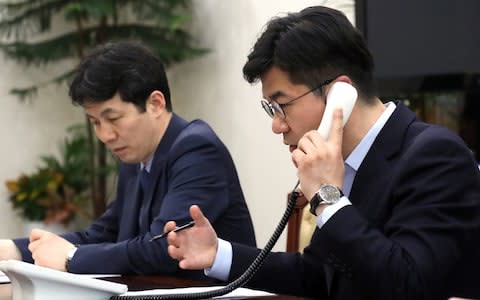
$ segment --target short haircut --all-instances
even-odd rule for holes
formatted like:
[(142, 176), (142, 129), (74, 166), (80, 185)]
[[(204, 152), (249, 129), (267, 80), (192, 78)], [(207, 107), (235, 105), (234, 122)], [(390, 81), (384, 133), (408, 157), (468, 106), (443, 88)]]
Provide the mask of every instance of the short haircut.
[(82, 61), (75, 71), (74, 77), (70, 85), (69, 94), (74, 104), (83, 105), (84, 102), (103, 102), (112, 98), (118, 93), (123, 101), (133, 103), (141, 112), (145, 111), (147, 99), (152, 92), (156, 90), (162, 92), (165, 98), (167, 111), (172, 111), (169, 86), (165, 71), (164, 66), (160, 61), (152, 52), (139, 42), (133, 41), (119, 41), (121, 42), (110, 43), (97, 47)]
[(257, 40), (243, 68), (244, 77), (250, 84), (258, 80), (274, 65), (287, 73), (291, 82), (295, 84), (304, 84), (312, 88), (324, 81), (342, 75), (346, 75), (350, 77), (361, 94), (369, 99), (375, 96), (375, 89), (373, 77), (373, 71), (374, 65), (372, 56), (362, 35), (350, 22), (344, 14), (337, 10), (320, 6), (316, 6), (303, 9), (297, 13), (290, 13), (282, 17), (275, 17), (268, 22), (265, 30)]

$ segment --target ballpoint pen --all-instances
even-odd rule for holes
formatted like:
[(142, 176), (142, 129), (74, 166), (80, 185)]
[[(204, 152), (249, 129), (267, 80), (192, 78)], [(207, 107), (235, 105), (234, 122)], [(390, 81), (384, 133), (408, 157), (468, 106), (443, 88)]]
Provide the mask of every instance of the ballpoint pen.
[(181, 231), (188, 228), (192, 227), (196, 224), (195, 223), (194, 221), (190, 221), (190, 222), (185, 224), (181, 226), (177, 226), (174, 230), (162, 233), (163, 234), (157, 235), (153, 237), (149, 240), (151, 242), (158, 239), (164, 238), (171, 232), (176, 232)]

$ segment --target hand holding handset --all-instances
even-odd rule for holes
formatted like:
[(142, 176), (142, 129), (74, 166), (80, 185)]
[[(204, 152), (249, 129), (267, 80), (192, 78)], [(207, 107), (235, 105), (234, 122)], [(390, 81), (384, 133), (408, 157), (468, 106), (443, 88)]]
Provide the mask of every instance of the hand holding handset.
[(322, 138), (326, 140), (328, 137), (331, 128), (333, 115), (335, 108), (343, 108), (343, 122), (342, 126), (345, 125), (349, 118), (358, 96), (357, 91), (353, 86), (345, 82), (338, 81), (333, 84), (330, 89), (327, 95), (326, 105), (320, 125), (318, 131)]
[[(318, 129), (318, 132), (323, 139), (327, 140), (331, 129), (333, 118), (333, 113), (336, 108), (341, 108), (343, 111), (343, 117), (342, 126), (344, 126), (348, 120), (352, 111), (358, 96), (357, 90), (350, 84), (344, 82), (336, 81), (331, 87), (326, 97), (326, 105), (321, 122)], [(302, 189), (299, 184), (299, 189)]]

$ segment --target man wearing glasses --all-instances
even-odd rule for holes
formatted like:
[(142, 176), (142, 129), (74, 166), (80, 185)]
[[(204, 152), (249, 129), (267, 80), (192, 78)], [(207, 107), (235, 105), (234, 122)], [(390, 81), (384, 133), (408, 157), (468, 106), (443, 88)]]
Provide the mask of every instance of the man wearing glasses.
[[(272, 119), (272, 132), (283, 135), (283, 142), (290, 147), (293, 162), (297, 168), (302, 193), (310, 200), (310, 210), (316, 217), (317, 228), (303, 253), (270, 253), (260, 269), (248, 284), (251, 288), (320, 299), (446, 299), (452, 295), (479, 297), (478, 278), (479, 257), (477, 246), (480, 224), (480, 173), (470, 151), (459, 137), (445, 129), (420, 122), (408, 108), (396, 101), (383, 103), (375, 95), (372, 57), (363, 38), (341, 12), (324, 7), (312, 7), (271, 20), (256, 43), (243, 69), (246, 80), (251, 83), (261, 80), (263, 96), (262, 106)], [(228, 281), (238, 278), (261, 250), (219, 239), (198, 207), (193, 205), (189, 212), (197, 224), (190, 230), (168, 233), (169, 253), (183, 269), (204, 269), (209, 276)], [(342, 110), (335, 111), (328, 140), (323, 139), (317, 131), (325, 109), (327, 93), (334, 82), (344, 82), (355, 86), (359, 96), (348, 121), (342, 129)], [(168, 222), (163, 231), (173, 230), (175, 222)]]

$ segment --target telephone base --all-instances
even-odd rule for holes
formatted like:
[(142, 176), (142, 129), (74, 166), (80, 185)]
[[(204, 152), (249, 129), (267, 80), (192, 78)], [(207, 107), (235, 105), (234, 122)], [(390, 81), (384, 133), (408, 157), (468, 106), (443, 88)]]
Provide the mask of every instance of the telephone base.
[(82, 300), (86, 299), (93, 300), (108, 300), (111, 296), (123, 294), (129, 290), (127, 286), (123, 284), (115, 283), (74, 274), (59, 271), (34, 265), (20, 261), (10, 260), (0, 261), (0, 270), (4, 272), (10, 279), (12, 287), (12, 300), (58, 300), (62, 299), (77, 300)]

